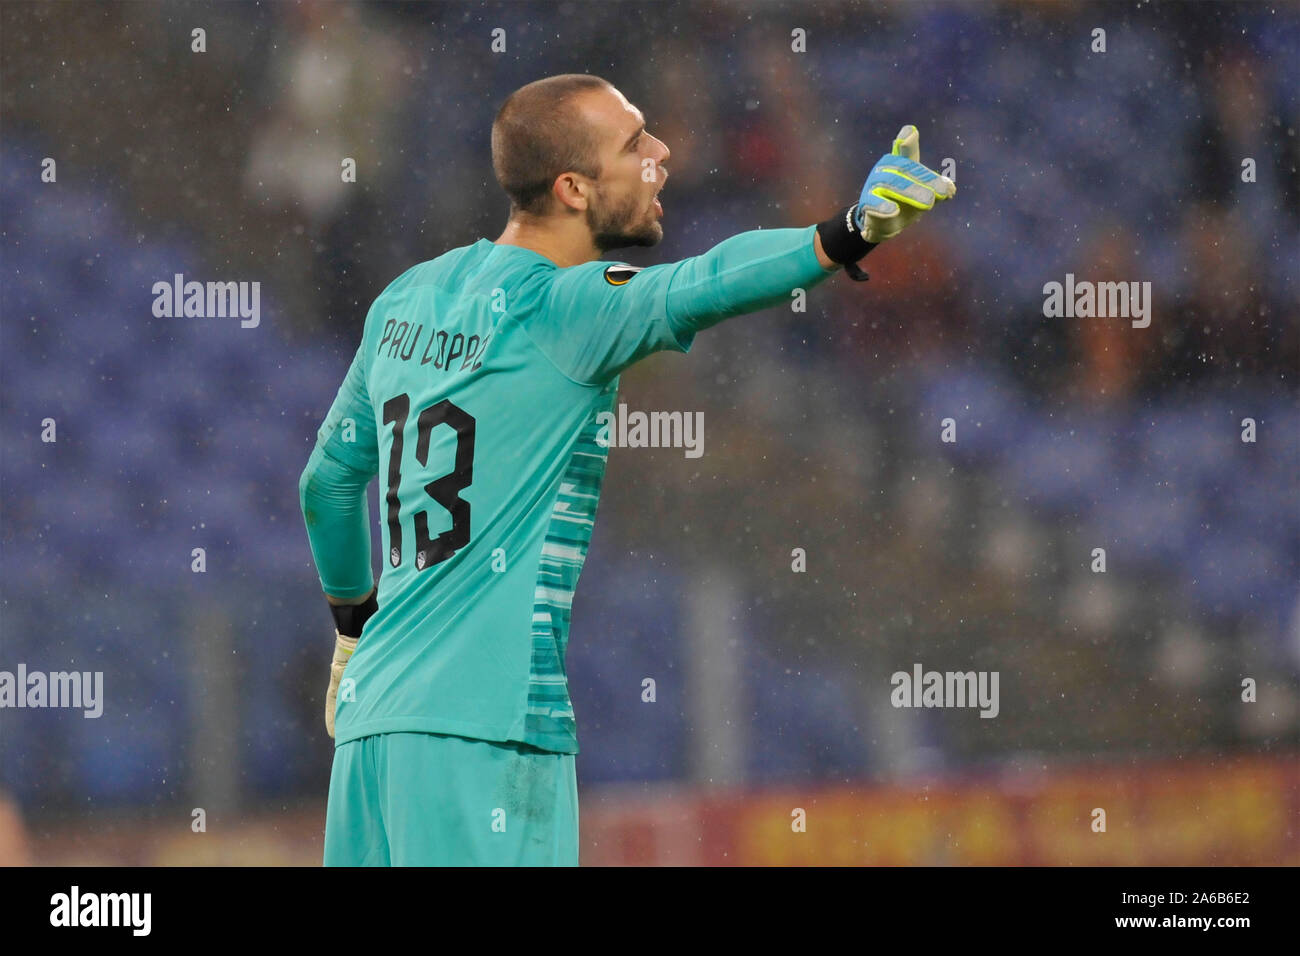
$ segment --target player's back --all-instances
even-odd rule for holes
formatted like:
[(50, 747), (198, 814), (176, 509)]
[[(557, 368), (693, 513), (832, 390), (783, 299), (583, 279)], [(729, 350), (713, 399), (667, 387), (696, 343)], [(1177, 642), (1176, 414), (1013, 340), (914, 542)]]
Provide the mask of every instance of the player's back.
[(379, 296), (367, 317), (361, 345), (321, 430), (300, 484), (304, 515), (325, 593), (341, 598), (362, 598), (372, 589), (363, 487), (379, 472), (384, 565), (378, 591), (378, 610), (367, 622), (338, 692), (336, 743), (385, 732), (427, 732), (528, 744), (574, 754), (577, 744), (564, 667), (572, 599), (592, 530), (608, 450), (596, 441), (616, 400), (619, 373), (657, 350), (689, 351), (696, 333), (724, 319), (788, 301), (792, 289), (807, 289), (828, 277), (814, 250), (814, 227), (750, 231), (728, 238), (700, 256), (643, 268), (595, 260), (563, 268), (535, 251), (483, 240), (407, 270)]
[(359, 354), (376, 435), (384, 563), (376, 613), (368, 622), (347, 672), (355, 700), (341, 694), (336, 724), (336, 742), (380, 732), (421, 731), (525, 742), (549, 749), (576, 753), (576, 736), (563, 665), (572, 597), (589, 542), (608, 449), (596, 443), (597, 415), (616, 401), (617, 376), (600, 387), (575, 381), (559, 370), (529, 335), (527, 316), (541, 309), (555, 265), (533, 251), (483, 240), (407, 270), (387, 288), (370, 309)]

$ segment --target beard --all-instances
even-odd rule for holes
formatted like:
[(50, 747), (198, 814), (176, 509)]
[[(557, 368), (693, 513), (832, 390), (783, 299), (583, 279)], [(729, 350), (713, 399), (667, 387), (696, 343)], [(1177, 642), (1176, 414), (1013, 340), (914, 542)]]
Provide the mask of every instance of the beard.
[(604, 192), (597, 187), (597, 202), (588, 206), (586, 213), (587, 222), (593, 237), (594, 246), (602, 253), (613, 249), (635, 246), (649, 247), (657, 244), (663, 237), (662, 226), (652, 215), (638, 205), (639, 197), (631, 194), (616, 202), (608, 202)]

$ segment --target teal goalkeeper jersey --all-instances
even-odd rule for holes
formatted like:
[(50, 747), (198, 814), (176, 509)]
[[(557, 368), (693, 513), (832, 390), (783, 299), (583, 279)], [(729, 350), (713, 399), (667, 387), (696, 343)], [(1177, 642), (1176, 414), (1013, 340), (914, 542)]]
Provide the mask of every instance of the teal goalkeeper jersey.
[(382, 732), (425, 732), (528, 744), (555, 752), (579, 751), (565, 665), (573, 597), (590, 542), (608, 451), (596, 438), (616, 402), (620, 372), (659, 350), (689, 351), (696, 333), (727, 318), (789, 301), (792, 289), (808, 289), (830, 275), (816, 260), (812, 227), (742, 232), (695, 258), (644, 268), (599, 260), (563, 269), (536, 252), (483, 239), (407, 270), (376, 299), (366, 318), (361, 344), (319, 434), (299, 485), (303, 514), (323, 590), (336, 598), (363, 598), (373, 586), (366, 486), (379, 475), (383, 565), (375, 614), (367, 621), (341, 686), (336, 711), (336, 744)]

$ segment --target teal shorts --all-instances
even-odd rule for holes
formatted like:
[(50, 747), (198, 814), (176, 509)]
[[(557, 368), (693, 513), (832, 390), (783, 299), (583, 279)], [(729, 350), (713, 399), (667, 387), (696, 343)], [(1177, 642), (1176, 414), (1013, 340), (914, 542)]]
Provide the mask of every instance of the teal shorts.
[(578, 811), (575, 755), (543, 751), (521, 743), (501, 743), (427, 733), (384, 733), (351, 740), (336, 747), (329, 788), (324, 845), (324, 866), (576, 866), (578, 862)]

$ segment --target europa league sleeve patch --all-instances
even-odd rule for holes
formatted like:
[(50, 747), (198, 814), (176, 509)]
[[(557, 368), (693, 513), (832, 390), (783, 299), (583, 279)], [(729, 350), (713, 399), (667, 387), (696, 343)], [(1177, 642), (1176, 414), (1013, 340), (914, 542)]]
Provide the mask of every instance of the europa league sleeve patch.
[(604, 271), (604, 278), (610, 285), (619, 286), (625, 284), (643, 268), (620, 263), (608, 266)]

